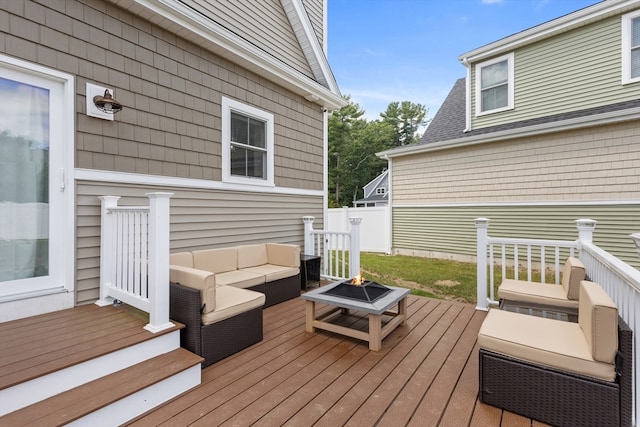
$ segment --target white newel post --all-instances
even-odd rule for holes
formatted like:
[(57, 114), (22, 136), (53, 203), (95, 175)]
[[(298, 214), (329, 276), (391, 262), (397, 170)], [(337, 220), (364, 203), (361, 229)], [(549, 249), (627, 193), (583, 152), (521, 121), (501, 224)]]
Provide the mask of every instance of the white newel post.
[(579, 219), (575, 220), (578, 231), (578, 240), (591, 243), (593, 238), (593, 231), (595, 230), (597, 222), (596, 220), (588, 219)]
[(112, 304), (113, 298), (107, 296), (107, 288), (113, 281), (114, 265), (114, 256), (115, 252), (113, 239), (115, 235), (114, 224), (112, 220), (113, 216), (108, 214), (109, 209), (117, 207), (120, 196), (98, 196), (101, 201), (101, 237), (100, 248), (100, 282), (99, 299), (95, 304), (99, 306), (104, 306)]
[(148, 287), (150, 307), (149, 313), (150, 321), (144, 328), (154, 333), (174, 326), (169, 319), (169, 242), (170, 210), (169, 199), (174, 193), (145, 193), (149, 200), (149, 218), (148, 231), (149, 235), (148, 256)]
[(311, 256), (315, 254), (314, 249), (314, 241), (312, 233), (313, 229), (313, 223), (315, 218), (312, 216), (303, 216), (304, 228), (304, 254), (307, 255), (311, 255)]
[(362, 218), (350, 218), (349, 221), (351, 225), (350, 238), (350, 242), (349, 267), (350, 277), (352, 278), (360, 273), (360, 225), (362, 221)]
[(474, 220), (477, 232), (477, 304), (476, 309), (481, 310), (488, 310), (487, 295), (487, 253), (489, 218), (477, 218)]

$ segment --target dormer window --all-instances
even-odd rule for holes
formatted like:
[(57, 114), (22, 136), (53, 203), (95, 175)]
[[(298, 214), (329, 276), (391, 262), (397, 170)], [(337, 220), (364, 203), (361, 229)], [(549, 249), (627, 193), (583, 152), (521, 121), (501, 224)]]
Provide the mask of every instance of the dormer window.
[(382, 188), (377, 188), (376, 190), (376, 194), (379, 195), (384, 195), (385, 193), (385, 188), (381, 187)]
[(480, 115), (512, 109), (514, 108), (514, 73), (513, 69), (514, 55), (510, 54), (482, 63), (477, 64), (475, 73), (476, 83), (476, 115)]
[(640, 82), (640, 11), (636, 11), (622, 16), (622, 84)]

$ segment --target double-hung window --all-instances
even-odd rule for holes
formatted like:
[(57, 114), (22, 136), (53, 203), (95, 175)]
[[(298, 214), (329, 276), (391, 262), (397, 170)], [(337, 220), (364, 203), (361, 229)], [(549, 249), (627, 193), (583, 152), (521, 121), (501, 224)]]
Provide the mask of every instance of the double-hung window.
[(636, 11), (622, 16), (622, 84), (640, 82), (640, 11)]
[(514, 55), (510, 54), (476, 65), (476, 115), (479, 115), (501, 111), (514, 108), (514, 73), (513, 69)]
[(248, 105), (223, 97), (222, 102), (222, 175), (223, 181), (258, 185), (273, 185), (274, 180), (273, 165), (273, 115)]

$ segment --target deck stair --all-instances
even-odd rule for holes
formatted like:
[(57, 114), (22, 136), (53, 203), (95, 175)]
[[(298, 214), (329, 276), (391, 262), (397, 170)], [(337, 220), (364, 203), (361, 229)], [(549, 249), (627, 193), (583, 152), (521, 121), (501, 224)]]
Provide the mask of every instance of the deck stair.
[(0, 324), (0, 425), (119, 425), (147, 411), (200, 384), (201, 376), (200, 357), (180, 348), (179, 332), (183, 325), (177, 324), (173, 328), (154, 334), (142, 328), (148, 321), (145, 314), (126, 305), (101, 307), (89, 305)]

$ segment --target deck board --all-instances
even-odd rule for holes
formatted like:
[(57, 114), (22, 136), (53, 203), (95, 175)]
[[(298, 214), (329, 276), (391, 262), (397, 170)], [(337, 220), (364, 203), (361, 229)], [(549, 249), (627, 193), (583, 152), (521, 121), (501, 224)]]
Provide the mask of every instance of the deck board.
[[(296, 299), (264, 309), (264, 340), (251, 347), (204, 369), (200, 386), (130, 423), (131, 426), (305, 426), (436, 426), (544, 426), (538, 423), (478, 402), (478, 351), (476, 340), (480, 326), (486, 314), (469, 304), (409, 296), (407, 325), (399, 327), (384, 339), (382, 351), (370, 351), (366, 342), (325, 331), (306, 334), (304, 301)], [(355, 326), (367, 326), (366, 316), (354, 312), (337, 320)]]

